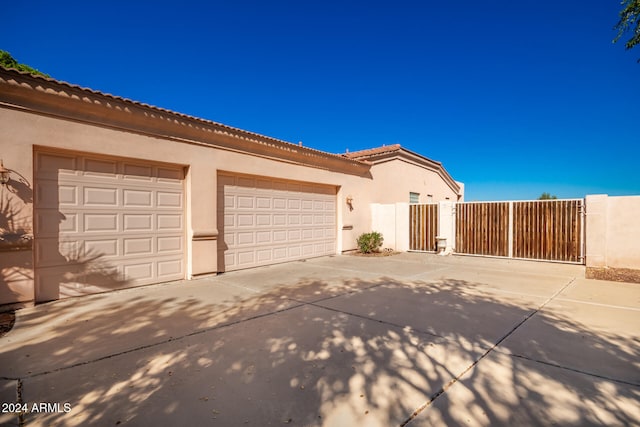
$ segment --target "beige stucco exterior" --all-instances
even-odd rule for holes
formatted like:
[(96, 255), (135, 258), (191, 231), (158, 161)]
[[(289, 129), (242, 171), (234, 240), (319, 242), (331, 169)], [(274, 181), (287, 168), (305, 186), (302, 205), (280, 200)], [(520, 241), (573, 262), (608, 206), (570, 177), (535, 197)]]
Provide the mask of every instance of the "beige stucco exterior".
[(640, 228), (638, 220), (638, 213), (640, 213), (640, 196), (624, 196), (610, 197), (606, 195), (594, 195), (586, 197), (586, 268), (615, 268), (640, 269)]
[(419, 194), (418, 203), (432, 203), (449, 200), (454, 201), (464, 201), (464, 187), (462, 183), (454, 181), (441, 164), (397, 145), (358, 152), (348, 153), (349, 157), (372, 163), (371, 172), (376, 191), (372, 196), (372, 203), (385, 203), (410, 202), (410, 192)]
[(37, 288), (34, 284), (33, 234), (34, 154), (40, 150), (52, 150), (67, 154), (110, 156), (176, 166), (184, 169), (185, 219), (185, 279), (219, 272), (217, 255), (220, 238), (217, 226), (217, 178), (220, 172), (255, 175), (332, 186), (336, 192), (336, 252), (354, 250), (356, 236), (371, 229), (371, 202), (406, 202), (410, 190), (433, 195), (435, 199), (457, 196), (461, 188), (453, 188), (436, 172), (419, 164), (408, 165), (400, 158), (376, 164), (319, 151), (192, 117), (179, 114), (55, 81), (0, 68), (0, 154), (6, 168), (11, 169), (11, 181), (0, 189), (2, 220), (0, 224), (0, 304), (38, 301)]

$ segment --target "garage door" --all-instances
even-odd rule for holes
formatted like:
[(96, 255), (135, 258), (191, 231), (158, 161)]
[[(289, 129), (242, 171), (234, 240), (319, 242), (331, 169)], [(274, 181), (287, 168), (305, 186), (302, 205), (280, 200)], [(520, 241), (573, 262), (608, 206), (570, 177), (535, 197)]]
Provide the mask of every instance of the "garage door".
[(223, 239), (219, 248), (219, 270), (226, 271), (332, 254), (336, 253), (336, 187), (252, 176), (235, 176), (223, 174), (218, 176), (218, 227)]
[(75, 295), (100, 292), (113, 288), (135, 286), (184, 278), (184, 219), (183, 168), (115, 158), (58, 153), (36, 152), (35, 157), (35, 199), (34, 214), (36, 285), (36, 298), (40, 301)]

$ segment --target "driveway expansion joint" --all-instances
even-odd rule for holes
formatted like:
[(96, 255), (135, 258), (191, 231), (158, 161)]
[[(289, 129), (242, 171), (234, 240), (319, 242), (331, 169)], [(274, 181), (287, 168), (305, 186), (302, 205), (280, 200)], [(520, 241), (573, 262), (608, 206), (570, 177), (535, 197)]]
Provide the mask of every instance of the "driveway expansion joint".
[(228, 323), (224, 323), (175, 337), (170, 337), (165, 340), (132, 348), (115, 353), (93, 359), (80, 362), (70, 365), (47, 371), (32, 373), (24, 377), (29, 379), (63, 371), (81, 366), (84, 366), (123, 355), (133, 353), (137, 351), (156, 347), (165, 344), (182, 340), (183, 339), (199, 335), (209, 332), (225, 328), (246, 322), (270, 316), (276, 314), (292, 310), (300, 307), (304, 304), (298, 304), (289, 307), (249, 317)]
[(546, 306), (571, 285), (576, 279), (576, 277), (572, 277), (569, 281), (538, 307), (526, 316), (492, 346), (488, 349), (459, 374), (446, 384), (442, 388), (432, 395), (432, 397), (422, 405), (415, 410), (399, 427), (403, 427), (407, 425), (429, 406), (439, 397), (443, 394), (454, 384), (461, 380), (459, 379), (476, 366), (483, 359), (499, 347), (502, 342), (503, 342), (531, 318), (541, 311)]
[(402, 325), (387, 321), (377, 319), (362, 315), (324, 306), (319, 304), (313, 303), (306, 303), (309, 305), (322, 309), (362, 319), (381, 324), (392, 326), (399, 329), (404, 330), (408, 328), (412, 331), (422, 334), (442, 339), (447, 339), (447, 337), (436, 334), (411, 327), (407, 325)]
[(529, 361), (564, 370), (572, 372), (613, 382), (618, 383), (624, 385), (635, 387), (640, 387), (640, 383), (627, 381), (615, 378), (602, 375), (587, 371), (569, 367), (562, 365), (532, 358), (523, 355), (515, 354), (510, 354), (511, 357)]

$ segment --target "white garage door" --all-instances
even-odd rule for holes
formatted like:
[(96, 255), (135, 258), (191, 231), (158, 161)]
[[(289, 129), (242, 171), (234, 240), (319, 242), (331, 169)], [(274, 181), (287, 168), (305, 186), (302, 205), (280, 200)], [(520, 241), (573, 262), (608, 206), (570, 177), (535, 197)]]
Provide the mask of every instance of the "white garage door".
[(336, 187), (252, 176), (236, 176), (221, 174), (218, 178), (218, 228), (224, 240), (220, 245), (218, 261), (220, 271), (227, 271), (319, 256), (335, 254), (336, 248)]
[(184, 219), (183, 168), (114, 158), (59, 153), (37, 152), (35, 156), (35, 199), (34, 214), (36, 285), (36, 299), (42, 300), (103, 291), (110, 289), (154, 283), (184, 278)]

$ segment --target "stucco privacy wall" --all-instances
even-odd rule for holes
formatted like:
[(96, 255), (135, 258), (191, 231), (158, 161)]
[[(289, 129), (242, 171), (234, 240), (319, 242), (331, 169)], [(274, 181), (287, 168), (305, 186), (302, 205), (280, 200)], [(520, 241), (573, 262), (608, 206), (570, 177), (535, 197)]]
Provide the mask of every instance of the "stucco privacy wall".
[(606, 195), (591, 195), (586, 197), (586, 263), (587, 269), (618, 269), (622, 268), (640, 270), (640, 224), (638, 217), (640, 210), (640, 196), (622, 196), (610, 197)]
[[(143, 105), (7, 70), (0, 69), (0, 147), (5, 167), (11, 170), (11, 182), (0, 189), (3, 215), (0, 226), (2, 235), (0, 304), (38, 299), (34, 284), (32, 245), (27, 241), (8, 247), (9, 235), (28, 236), (33, 234), (34, 152), (40, 150), (58, 150), (62, 153), (73, 153), (122, 157), (179, 166), (185, 170), (186, 277), (217, 272), (217, 239), (216, 232), (217, 176), (219, 171), (266, 176), (333, 186), (337, 193), (337, 252), (355, 249), (355, 237), (370, 228), (370, 195), (374, 192), (368, 164), (222, 126), (218, 126)], [(354, 195), (353, 210), (347, 207), (345, 201), (346, 194)]]

